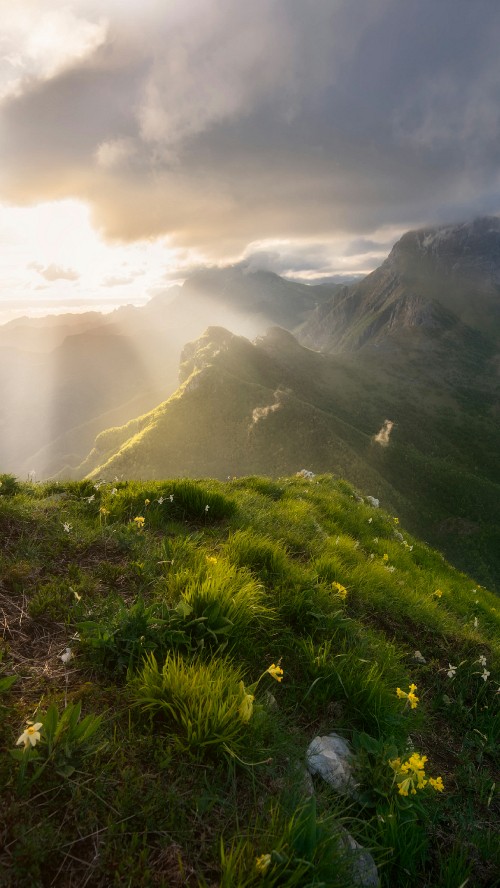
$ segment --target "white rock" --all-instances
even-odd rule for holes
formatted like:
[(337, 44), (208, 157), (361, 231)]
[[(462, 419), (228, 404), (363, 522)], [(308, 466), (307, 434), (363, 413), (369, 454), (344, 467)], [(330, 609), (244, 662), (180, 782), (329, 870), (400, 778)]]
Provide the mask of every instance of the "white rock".
[(416, 662), (422, 664), (426, 664), (426, 660), (419, 650), (416, 650), (414, 653), (412, 658), (414, 662)]
[(338, 792), (344, 794), (355, 795), (356, 785), (352, 776), (352, 768), (350, 763), (351, 753), (347, 742), (335, 732), (329, 735), (314, 738), (307, 750), (306, 757), (308, 770), (312, 774), (318, 774)]

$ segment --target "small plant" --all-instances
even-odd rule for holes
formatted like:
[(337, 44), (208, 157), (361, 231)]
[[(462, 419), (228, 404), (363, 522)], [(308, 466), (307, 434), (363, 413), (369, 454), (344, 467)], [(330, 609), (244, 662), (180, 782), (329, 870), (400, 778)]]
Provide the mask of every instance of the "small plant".
[(169, 739), (175, 749), (200, 758), (212, 752), (223, 755), (234, 754), (240, 750), (244, 723), (239, 711), (242, 700), (241, 675), (227, 659), (215, 660), (205, 663), (196, 658), (189, 661), (179, 654), (169, 654), (161, 668), (153, 654), (149, 654), (137, 676), (131, 680), (130, 686), (137, 705), (153, 714), (161, 716), (164, 721)]
[[(49, 765), (54, 772), (63, 777), (70, 777), (81, 759), (95, 752), (95, 743), (90, 743), (101, 726), (102, 717), (90, 714), (80, 720), (81, 710), (81, 702), (68, 704), (61, 715), (56, 705), (52, 704), (42, 717), (43, 721), (35, 723), (28, 722), (16, 745), (23, 745), (23, 749), (11, 751), (11, 755), (21, 763), (19, 778), (21, 788), (27, 789), (38, 780)], [(33, 765), (33, 775), (27, 780), (27, 769)]]
[(21, 486), (16, 477), (10, 474), (0, 474), (0, 496), (12, 497), (19, 493), (21, 489)]
[(266, 849), (262, 848), (262, 839), (256, 841), (258, 853), (254, 850), (254, 842), (249, 839), (236, 838), (228, 851), (221, 845), (221, 888), (231, 888), (235, 885), (277, 887), (303, 888), (307, 886), (327, 886), (331, 888), (348, 888), (355, 883), (356, 854), (350, 853), (345, 831), (334, 816), (319, 816), (314, 796), (297, 806), (292, 814), (278, 804), (274, 805), (270, 812), (270, 823), (261, 825), (261, 831), (268, 834)]
[(171, 646), (189, 647), (189, 639), (182, 628), (182, 620), (179, 614), (171, 611), (159, 601), (146, 605), (144, 599), (140, 598), (128, 608), (122, 601), (118, 603), (113, 613), (104, 615), (98, 619), (88, 619), (77, 624), (83, 650), (91, 653), (93, 662), (119, 674), (133, 670), (147, 651), (159, 651), (161, 655)]
[(195, 575), (183, 592), (177, 611), (182, 610), (186, 617), (185, 630), (200, 644), (233, 644), (251, 631), (268, 624), (274, 613), (264, 602), (264, 590), (248, 571), (237, 569), (225, 560), (214, 563), (209, 561), (210, 568), (203, 580)]

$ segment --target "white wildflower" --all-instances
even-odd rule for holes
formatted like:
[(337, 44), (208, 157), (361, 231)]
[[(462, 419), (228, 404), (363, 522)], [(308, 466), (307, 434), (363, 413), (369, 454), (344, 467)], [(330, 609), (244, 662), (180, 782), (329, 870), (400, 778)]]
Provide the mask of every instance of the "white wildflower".
[(474, 629), (478, 630), (478, 618), (476, 617), (474, 617), (473, 626), (474, 624)]
[(454, 678), (457, 670), (457, 666), (453, 666), (452, 664), (449, 664), (449, 668), (447, 672), (448, 677), (450, 678)]
[(210, 507), (207, 503), (207, 505), (205, 505), (205, 513), (208, 513)]
[(171, 503), (172, 503), (174, 499), (174, 495), (172, 493), (170, 496), (169, 494), (169, 499)]
[(72, 524), (68, 522), (64, 522), (63, 524), (63, 528), (66, 533), (68, 533), (70, 532), (72, 528)]
[(482, 666), (485, 667), (487, 662), (486, 657), (483, 655), (481, 655), (478, 660), (477, 662)]
[(489, 671), (484, 668), (483, 671), (483, 672), (480, 677), (486, 682), (488, 678), (490, 675), (490, 671)]
[(95, 493), (87, 498), (87, 502), (90, 504), (91, 503), (95, 500)]
[(162, 496), (161, 495), (157, 501), (158, 505), (159, 503), (161, 506), (164, 501), (164, 497)]
[(368, 520), (368, 523), (371, 524), (373, 520), (373, 519), (371, 516)]
[(60, 655), (60, 658), (65, 665), (74, 657), (72, 650), (68, 647), (62, 655)]
[(110, 494), (111, 496), (115, 496), (117, 493), (118, 492), (116, 487), (115, 487), (111, 490)]
[(29, 721), (24, 731), (18, 739), (16, 745), (24, 744), (24, 748), (34, 747), (40, 738), (40, 734), (39, 732), (43, 725), (42, 723), (31, 724)]

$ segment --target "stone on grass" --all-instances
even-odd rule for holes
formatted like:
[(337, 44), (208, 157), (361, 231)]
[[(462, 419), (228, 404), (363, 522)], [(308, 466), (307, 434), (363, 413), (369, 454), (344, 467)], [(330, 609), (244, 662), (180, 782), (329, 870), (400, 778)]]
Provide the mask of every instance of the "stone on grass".
[(379, 880), (377, 867), (371, 854), (365, 849), (341, 826), (339, 842), (339, 849), (341, 848), (346, 855), (346, 859), (351, 870), (351, 876), (354, 884), (360, 888), (379, 888), (380, 883)]
[(426, 661), (427, 662), (425, 658), (419, 650), (416, 650), (413, 655), (412, 658), (413, 662), (415, 662), (421, 664), (426, 664)]
[(352, 767), (350, 763), (351, 752), (345, 739), (335, 733), (324, 736), (317, 736), (310, 744), (306, 752), (307, 768), (311, 774), (318, 774), (333, 788), (341, 794), (356, 795), (356, 784), (352, 775)]

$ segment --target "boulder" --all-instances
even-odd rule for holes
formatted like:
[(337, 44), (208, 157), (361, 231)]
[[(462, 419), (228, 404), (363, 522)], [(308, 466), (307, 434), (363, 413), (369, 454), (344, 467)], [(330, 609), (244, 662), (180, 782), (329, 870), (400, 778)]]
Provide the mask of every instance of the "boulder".
[(346, 740), (336, 733), (314, 738), (307, 750), (306, 756), (308, 769), (311, 774), (318, 774), (338, 792), (355, 797), (357, 785), (352, 777), (351, 752)]

